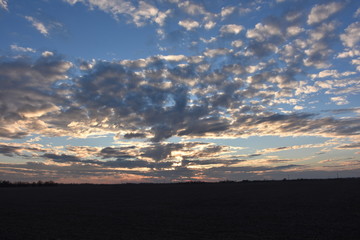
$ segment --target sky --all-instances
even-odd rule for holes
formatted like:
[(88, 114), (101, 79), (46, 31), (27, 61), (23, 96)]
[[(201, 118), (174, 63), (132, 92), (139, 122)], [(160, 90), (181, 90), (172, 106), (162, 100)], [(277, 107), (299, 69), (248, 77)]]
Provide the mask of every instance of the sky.
[(354, 177), (360, 177), (360, 2), (356, 0), (335, 1), (277, 0), (234, 1), (230, 0), (142, 0), (0, 0), (0, 180), (21, 181), (53, 181), (67, 183), (103, 183), (203, 181)]

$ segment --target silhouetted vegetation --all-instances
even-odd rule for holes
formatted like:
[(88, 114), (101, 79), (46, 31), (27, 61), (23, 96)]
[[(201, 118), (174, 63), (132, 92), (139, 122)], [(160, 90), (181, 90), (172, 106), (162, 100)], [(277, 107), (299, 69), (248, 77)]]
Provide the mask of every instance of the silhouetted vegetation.
[(12, 182), (5, 180), (0, 180), (0, 187), (34, 187), (51, 186), (56, 186), (59, 184), (52, 181), (40, 181), (42, 180), (35, 182), (21, 182), (23, 181), (16, 182)]
[(40, 180), (36, 182), (25, 182), (23, 181), (11, 182), (7, 180), (0, 180), (0, 187), (38, 187), (47, 186), (70, 185), (89, 185), (108, 186), (113, 185), (111, 186), (122, 185), (154, 185), (185, 184), (231, 184), (248, 183), (271, 182), (282, 182), (289, 181), (287, 182), (306, 181), (343, 181), (356, 179), (360, 179), (360, 178), (342, 178), (320, 179), (306, 179), (302, 178), (298, 179), (289, 179), (285, 178), (281, 180), (270, 180), (266, 179), (262, 180), (247, 180), (247, 179), (239, 181), (233, 180), (224, 180), (216, 182), (197, 181), (193, 180), (189, 181), (169, 182), (161, 183), (135, 183), (127, 182), (129, 183), (111, 184), (106, 184), (84, 183), (57, 183), (53, 181), (42, 181)]

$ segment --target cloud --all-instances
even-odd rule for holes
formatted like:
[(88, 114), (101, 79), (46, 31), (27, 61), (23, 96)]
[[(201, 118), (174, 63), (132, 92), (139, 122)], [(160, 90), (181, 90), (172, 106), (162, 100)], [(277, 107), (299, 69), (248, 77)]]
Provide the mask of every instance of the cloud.
[(166, 61), (172, 61), (177, 62), (186, 60), (186, 57), (183, 55), (168, 55), (164, 56), (162, 55), (157, 56), (161, 59), (165, 60)]
[(46, 25), (33, 17), (29, 16), (25, 16), (25, 19), (29, 21), (32, 25), (34, 27), (42, 34), (45, 36), (48, 36), (49, 34), (49, 29), (45, 26)]
[(263, 23), (258, 23), (256, 24), (254, 29), (250, 29), (246, 32), (246, 36), (251, 39), (254, 39), (259, 42), (263, 42), (267, 40), (272, 37), (280, 37), (282, 36), (282, 32), (277, 22), (271, 22), (273, 23), (261, 24)]
[(360, 15), (360, 8), (358, 8), (354, 14), (354, 17), (359, 17)]
[(204, 28), (207, 30), (209, 30), (215, 27), (216, 26), (216, 22), (212, 21), (210, 21), (204, 24)]
[(217, 49), (206, 49), (203, 54), (204, 54), (204, 56), (212, 58), (218, 55), (226, 55), (230, 52), (232, 51), (226, 48), (219, 48)]
[(360, 50), (353, 49), (351, 50), (345, 51), (338, 54), (337, 57), (338, 58), (345, 58), (357, 56), (360, 56)]
[(310, 13), (308, 16), (307, 23), (310, 25), (318, 23), (323, 21), (327, 19), (332, 15), (339, 11), (343, 8), (343, 4), (339, 2), (333, 2), (331, 3), (324, 4), (320, 5), (316, 5), (312, 8)]
[(43, 51), (41, 55), (44, 57), (49, 57), (54, 56), (54, 53), (50, 51), (44, 51), (44, 53)]
[(157, 8), (149, 3), (145, 1), (138, 1), (136, 6), (131, 1), (119, 0), (121, 1), (107, 0), (98, 1), (90, 0), (63, 0), (71, 4), (82, 3), (86, 5), (91, 9), (97, 8), (105, 12), (110, 13), (117, 19), (123, 16), (127, 18), (132, 23), (139, 27), (143, 26), (147, 24), (155, 22), (160, 26), (164, 25), (166, 19), (171, 12), (171, 10), (161, 11)]
[(360, 142), (355, 142), (357, 143), (346, 144), (336, 147), (339, 149), (360, 149)]
[(338, 96), (339, 97), (331, 97), (331, 101), (334, 102), (335, 102), (336, 105), (344, 105), (349, 104), (349, 101), (347, 101), (346, 97), (342, 97)]
[[(21, 52), (21, 56), (11, 57), (3, 56), (0, 60), (0, 138), (9, 139), (29, 137), (18, 141), (34, 142), (36, 136), (41, 136), (41, 142), (46, 141), (46, 137), (63, 136), (71, 139), (104, 136), (114, 139), (110, 145), (101, 147), (79, 146), (65, 146), (61, 148), (0, 143), (0, 153), (5, 156), (21, 159), (36, 159), (37, 163), (0, 165), (0, 170), (36, 174), (43, 176), (51, 172), (59, 179), (93, 176), (100, 178), (111, 175), (120, 180), (123, 176), (155, 181), (189, 179), (215, 179), (226, 176), (262, 176), (289, 171), (301, 171), (307, 167), (295, 164), (310, 159), (290, 159), (263, 155), (283, 151), (288, 154), (295, 150), (321, 148), (338, 151), (332, 144), (308, 144), (267, 148), (257, 151), (239, 149), (200, 141), (220, 141), (227, 142), (231, 139), (265, 136), (296, 137), (312, 136), (339, 139), (338, 149), (357, 149), (359, 118), (358, 110), (332, 112), (319, 109), (321, 99), (329, 100), (327, 106), (331, 109), (348, 103), (353, 105), (354, 97), (360, 90), (356, 69), (360, 70), (357, 34), (358, 22), (349, 24), (339, 37), (338, 30), (344, 23), (330, 18), (345, 4), (333, 2), (327, 5), (316, 5), (307, 17), (300, 7), (293, 11), (286, 11), (281, 17), (269, 16), (258, 22), (242, 25), (232, 24), (229, 18), (237, 14), (253, 12), (273, 6), (267, 1), (218, 8), (213, 14), (204, 2), (172, 0), (160, 1), (66, 0), (70, 4), (81, 4), (92, 10), (102, 11), (113, 16), (120, 23), (133, 24), (139, 27), (152, 25), (163, 39), (158, 43), (164, 53), (138, 59), (92, 60), (76, 60), (70, 63), (49, 50), (32, 54), (34, 49), (13, 44), (11, 50)], [(53, 31), (52, 23), (37, 15), (25, 17), (42, 35), (49, 36)], [(178, 50), (189, 45), (193, 46), (191, 50), (183, 54)], [(182, 45), (171, 48), (166, 41), (173, 41)], [(343, 52), (337, 52), (342, 43), (344, 47)], [(206, 33), (206, 37), (198, 38), (202, 33)], [(175, 31), (169, 32), (174, 25)]]
[(356, 74), (356, 72), (352, 72), (348, 71), (346, 72), (340, 73), (336, 70), (332, 69), (333, 70), (327, 69), (329, 70), (324, 70), (320, 72), (317, 74), (313, 74), (310, 76), (314, 79), (315, 78), (325, 78), (329, 77), (334, 78), (340, 78), (350, 76)]
[(199, 4), (194, 3), (190, 1), (177, 1), (178, 3), (178, 7), (180, 8), (188, 14), (193, 16), (198, 15), (211, 15), (210, 13), (205, 10), (205, 7)]
[(0, 7), (4, 9), (4, 10), (8, 10), (8, 5), (7, 0), (0, 0)]
[(44, 153), (43, 157), (46, 158), (50, 159), (55, 162), (60, 163), (78, 163), (82, 161), (78, 158), (78, 157), (70, 155), (63, 154), (59, 155), (55, 154), (47, 154), (49, 153), (45, 154)]
[(360, 30), (360, 22), (355, 22), (351, 24), (345, 29), (345, 33), (340, 35), (340, 39), (342, 40), (344, 46), (351, 47), (349, 48), (355, 47), (360, 40), (359, 32)]
[(217, 41), (217, 38), (216, 37), (212, 37), (209, 39), (200, 38), (201, 41), (208, 44), (208, 43), (212, 43)]
[(296, 105), (294, 108), (294, 110), (302, 110), (305, 108), (302, 106)]
[(237, 48), (241, 47), (243, 45), (243, 41), (239, 40), (234, 40), (236, 41), (232, 41), (231, 46)]
[(18, 154), (18, 152), (20, 148), (18, 147), (12, 146), (0, 145), (0, 154), (2, 154), (6, 156), (11, 157), (16, 154), (17, 156)]
[(303, 61), (304, 65), (310, 67), (314, 67), (320, 69), (329, 67), (329, 55), (333, 52), (329, 45), (331, 41), (335, 38), (334, 31), (336, 29), (337, 23), (335, 22), (328, 23), (324, 23), (309, 32), (310, 37), (307, 41), (307, 45), (311, 47), (304, 51), (307, 56)]
[(289, 27), (288, 27), (286, 31), (287, 33), (287, 35), (291, 36), (295, 36), (305, 31), (304, 28), (302, 28), (298, 26), (291, 26)]
[(234, 24), (231, 24), (227, 25), (223, 25), (220, 29), (220, 33), (224, 35), (225, 34), (234, 34), (236, 35), (240, 33), (244, 28), (243, 26)]
[(140, 138), (146, 138), (147, 135), (143, 133), (126, 133), (124, 136), (125, 139)]
[(263, 155), (264, 154), (272, 153), (282, 151), (287, 151), (300, 149), (309, 148), (321, 148), (329, 146), (336, 144), (335, 142), (327, 141), (327, 142), (316, 144), (307, 144), (299, 145), (287, 146), (272, 148), (268, 148), (257, 151), (256, 153)]
[(288, 11), (290, 12), (286, 13), (285, 18), (288, 22), (293, 22), (299, 19), (303, 14), (303, 12), (301, 11)]
[(250, 174), (248, 173), (257, 174), (261, 176), (262, 176), (268, 173), (279, 171), (289, 170), (293, 170), (295, 171), (300, 169), (304, 166), (293, 164), (288, 164), (290, 165), (274, 166), (276, 167), (268, 166), (252, 166), (230, 167), (215, 167), (204, 171), (204, 174), (209, 177), (222, 178), (220, 177), (224, 178), (224, 174), (225, 172), (225, 176), (229, 179), (238, 179), (239, 174)]
[(222, 19), (226, 19), (225, 18), (233, 13), (234, 13), (234, 12), (236, 8), (237, 7), (231, 6), (226, 6), (228, 7), (223, 7), (221, 10), (220, 16), (221, 14)]
[(0, 141), (0, 154), (2, 154), (9, 157), (19, 156), (23, 157), (27, 157), (38, 156), (40, 152), (41, 153), (48, 151), (50, 151), (50, 149), (44, 147), (43, 145), (29, 142), (27, 143), (1, 143)]
[[(293, 12), (286, 21), (273, 17), (267, 18), (246, 31), (247, 39), (226, 39), (227, 48), (218, 46), (223, 44), (220, 34), (240, 35), (243, 26), (231, 24), (219, 26), (219, 35), (209, 40), (203, 40), (204, 50), (198, 55), (157, 55), (141, 59), (113, 61), (84, 61), (78, 66), (57, 58), (56, 54), (45, 53), (39, 60), (29, 63), (19, 61), (11, 62), (2, 61), (0, 76), (3, 88), (5, 103), (1, 109), (0, 131), (2, 135), (14, 138), (37, 133), (48, 136), (63, 136), (82, 137), (112, 134), (117, 136), (117, 140), (143, 138), (155, 144), (149, 149), (143, 149), (137, 153), (126, 150), (122, 156), (142, 160), (146, 157), (150, 161), (163, 161), (162, 156), (171, 157), (172, 153), (182, 150), (160, 145), (167, 139), (176, 136), (186, 139), (197, 138), (231, 138), (267, 135), (288, 136), (292, 134), (299, 136), (315, 135), (336, 137), (352, 135), (349, 131), (357, 127), (354, 119), (348, 120), (309, 115), (293, 114), (293, 110), (306, 110), (308, 106), (303, 99), (326, 88), (330, 85), (336, 90), (349, 90), (356, 84), (340, 87), (340, 82), (319, 81), (315, 84), (307, 77), (318, 78), (341, 78), (349, 76), (355, 72), (345, 71), (341, 72), (330, 68), (317, 72), (313, 69), (327, 67), (332, 53), (331, 43), (336, 40), (334, 33), (337, 23), (333, 22), (321, 23), (310, 29), (305, 30), (299, 23), (305, 20)], [(90, 6), (104, 10), (120, 16), (125, 8), (140, 17), (130, 18), (140, 24), (148, 24), (158, 16), (160, 10), (143, 1), (138, 4), (122, 1), (113, 2), (105, 1), (95, 2), (79, 1)], [(206, 17), (211, 15), (202, 6), (188, 2), (173, 1), (170, 3), (179, 5), (181, 10), (192, 16), (202, 15)], [(197, 21), (188, 19), (182, 21), (184, 29), (193, 30), (217, 18), (213, 17)], [(282, 115), (276, 116), (275, 104), (285, 104)], [(71, 67), (82, 74), (69, 74)], [(340, 124), (349, 124), (347, 130)], [(214, 49), (206, 44), (216, 45)], [(22, 81), (28, 75), (29, 81)], [(279, 117), (277, 121), (268, 119)], [(162, 151), (164, 155), (155, 155)], [(327, 128), (336, 129), (328, 132)], [(12, 76), (9, 72), (16, 72)]]
[(200, 25), (197, 21), (191, 20), (182, 20), (181, 22), (180, 20), (178, 24), (183, 27), (187, 30), (190, 31), (194, 29), (199, 27)]
[(33, 63), (20, 61), (6, 62), (0, 62), (0, 80), (2, 87), (0, 91), (2, 98), (1, 97), (0, 137), (11, 138), (19, 138), (23, 137), (31, 132), (29, 128), (35, 131), (47, 125), (38, 118), (42, 116), (60, 110), (58, 104), (62, 101), (57, 94), (51, 91), (51, 84), (59, 80), (67, 78), (66, 72), (72, 67), (71, 63), (54, 58), (41, 58)]
[(15, 44), (13, 44), (10, 46), (12, 50), (22, 52), (30, 52), (34, 53), (37, 51), (29, 47), (21, 47)]

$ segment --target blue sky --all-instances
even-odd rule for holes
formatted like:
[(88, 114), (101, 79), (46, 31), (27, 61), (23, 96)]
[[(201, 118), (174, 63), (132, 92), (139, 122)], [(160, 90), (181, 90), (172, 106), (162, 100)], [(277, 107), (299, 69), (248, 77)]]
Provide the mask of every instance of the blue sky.
[(338, 1), (262, 0), (255, 1), (105, 0), (56, 0), (50, 1), (0, 0), (0, 179), (19, 181), (51, 180), (61, 182), (89, 182), (96, 183), (201, 181), (298, 178), (360, 177), (359, 105), (360, 49), (360, 3), (354, 0)]

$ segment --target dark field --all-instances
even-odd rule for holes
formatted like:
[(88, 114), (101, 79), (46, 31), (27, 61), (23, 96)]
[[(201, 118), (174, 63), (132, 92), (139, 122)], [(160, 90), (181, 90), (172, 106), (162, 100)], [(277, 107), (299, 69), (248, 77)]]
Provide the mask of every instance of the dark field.
[(316, 180), (201, 184), (158, 184), (122, 185), (62, 185), (51, 187), (16, 187), (0, 188), (0, 240), (34, 239), (38, 240), (49, 239), (59, 240), (74, 239), (127, 239), (244, 239), (342, 239), (351, 240), (360, 239), (360, 179), (336, 179), (332, 180)]

